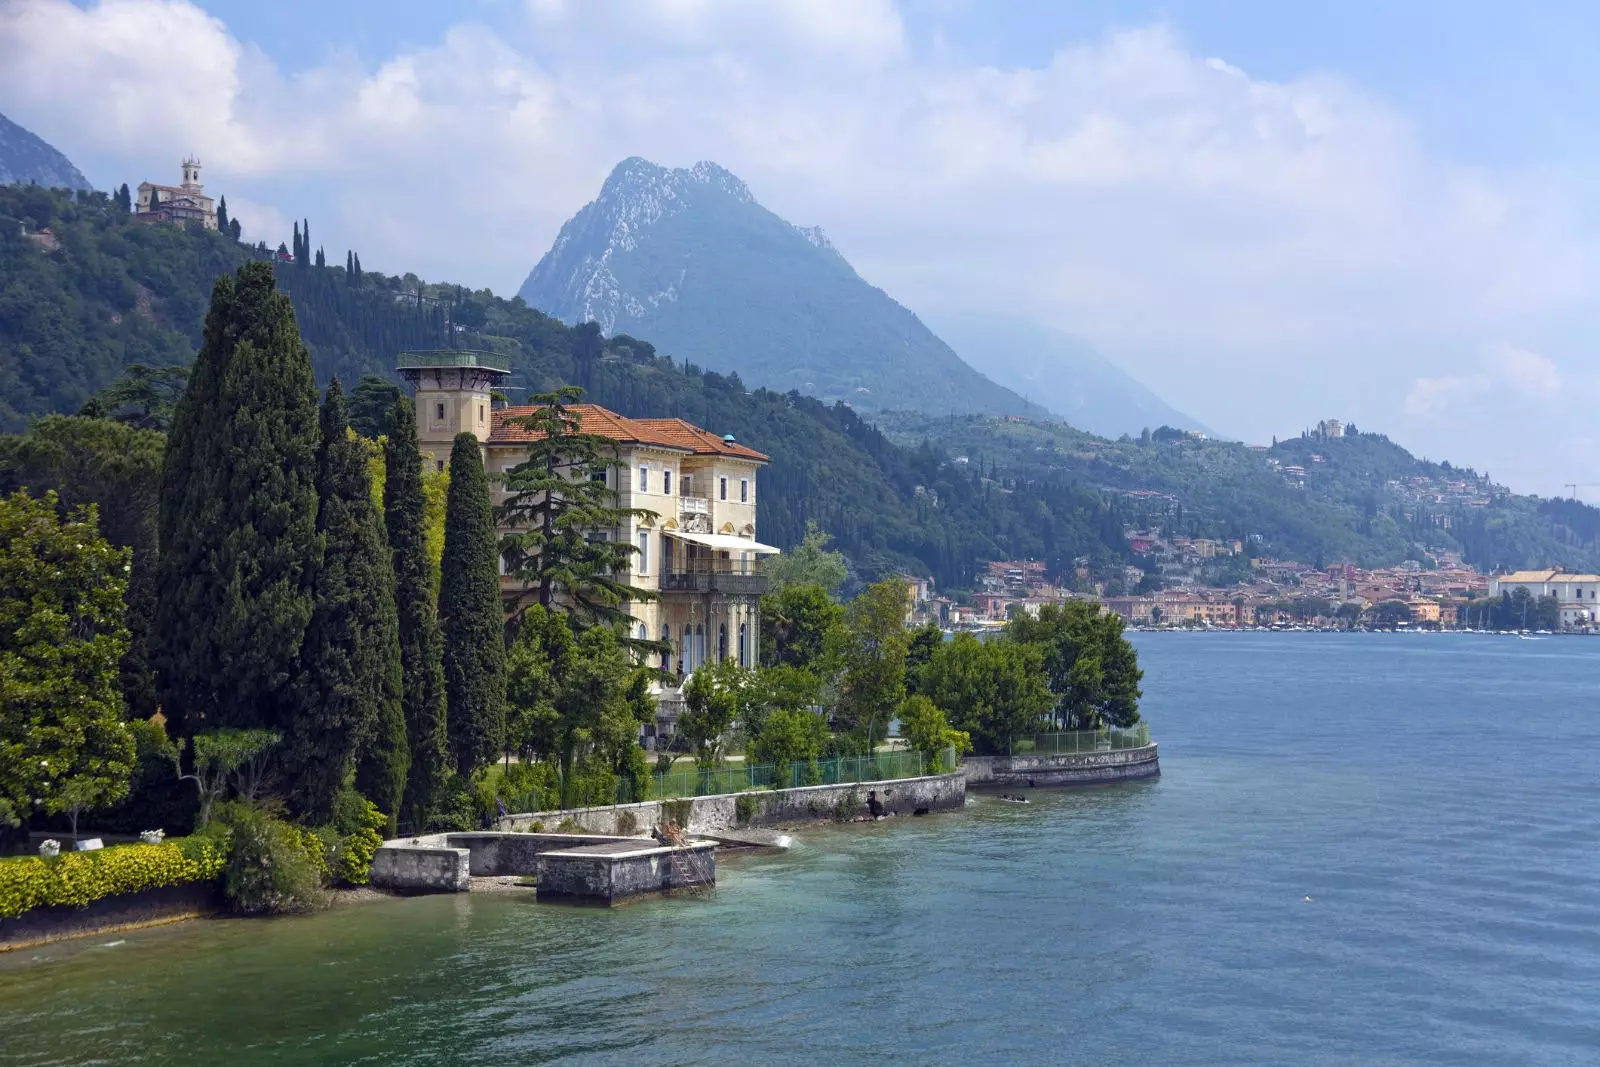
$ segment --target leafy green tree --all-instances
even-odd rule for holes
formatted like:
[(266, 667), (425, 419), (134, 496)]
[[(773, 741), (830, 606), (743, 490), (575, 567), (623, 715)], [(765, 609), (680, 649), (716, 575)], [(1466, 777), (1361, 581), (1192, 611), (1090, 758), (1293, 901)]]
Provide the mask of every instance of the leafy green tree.
[(134, 740), (122, 721), (122, 702), (118, 686), (118, 663), (128, 639), (123, 619), (129, 552), (110, 546), (97, 530), (94, 507), (77, 510), (63, 521), (53, 492), (37, 500), (20, 491), (0, 501), (0, 723), (0, 825), (15, 826), (37, 810), (48, 813), (110, 805), (126, 794), (135, 754)]
[(870, 745), (887, 735), (887, 725), (899, 708), (906, 694), (906, 665), (910, 640), (905, 624), (906, 584), (898, 577), (873, 584), (847, 606), (843, 632), (836, 640), (837, 660), (842, 667), (836, 730), (857, 734), (863, 752), (870, 754)]
[(280, 755), (289, 783), (289, 795), (302, 817), (315, 825), (329, 821), (336, 798), (362, 753), (362, 782), (386, 815), (397, 813), (409, 758), (401, 709), (401, 665), (392, 563), (381, 518), (371, 498), (364, 447), (348, 432), (341, 386), (336, 377), (329, 387), (322, 408), (318, 476), (318, 531), (324, 542), (323, 560), (315, 578), (315, 608), (305, 645), (305, 714), (288, 725)]
[(817, 713), (797, 708), (779, 707), (766, 716), (760, 731), (751, 742), (750, 754), (756, 763), (776, 765), (774, 784), (780, 788), (810, 783), (793, 781), (788, 774), (793, 763), (814, 764), (827, 747), (829, 735), (825, 718)]
[(1101, 613), (1097, 606), (1076, 600), (1042, 607), (1037, 618), (1022, 613), (1008, 624), (1006, 634), (1008, 641), (1039, 648), (1049, 688), (1054, 697), (1053, 717), (1058, 728), (1068, 730), (1131, 725), (1139, 721), (1138, 704), (1142, 675), (1134, 648), (1126, 639), (1122, 619), (1111, 612)]
[(455, 438), (451, 455), (439, 607), (441, 621), (449, 746), (458, 773), (465, 777), (497, 758), (503, 752), (505, 725), (504, 699), (505, 684), (504, 624), (498, 577), (496, 536), (486, 474), (477, 437), (464, 431)]
[(298, 675), (302, 647), (313, 608), (312, 583), (320, 557), (317, 517), (318, 402), (307, 351), (301, 342), (289, 298), (276, 291), (272, 269), (267, 263), (250, 263), (216, 285), (201, 353), (175, 417), (164, 464), (157, 630), (163, 656), (164, 708), (174, 722), (279, 729), (304, 713)]
[(122, 691), (131, 716), (145, 719), (156, 712), (158, 700), (151, 640), (156, 595), (157, 505), (159, 499), (164, 441), (161, 435), (101, 419), (49, 415), (33, 424), (26, 435), (0, 438), (0, 494), (26, 488), (37, 494), (54, 489), (64, 512), (91, 504), (97, 508), (99, 529), (111, 545), (131, 549), (131, 568), (125, 594), (128, 643), (120, 665)]
[(740, 703), (737, 677), (703, 667), (693, 673), (683, 688), (685, 708), (679, 715), (677, 729), (694, 750), (698, 767), (703, 771), (715, 770), (721, 759), (723, 739), (735, 721)]
[(653, 516), (647, 509), (622, 508), (616, 483), (624, 471), (616, 442), (602, 435), (583, 431), (580, 414), (567, 405), (583, 394), (576, 386), (532, 397), (533, 411), (507, 422), (532, 436), (529, 458), (505, 473), (506, 500), (496, 510), (496, 519), (512, 530), (501, 539), (508, 572), (530, 589), (527, 597), (548, 609), (559, 602), (568, 606), (581, 624), (621, 624), (631, 621), (625, 605), (657, 599), (655, 592), (630, 585), (625, 579), (638, 548), (629, 541), (597, 538), (595, 532), (627, 526), (630, 519)]
[(783, 664), (773, 667), (765, 667), (747, 673), (740, 688), (740, 705), (737, 715), (751, 737), (758, 736), (764, 730), (766, 717), (779, 710), (809, 710), (821, 704), (823, 679), (807, 670)]
[(903, 705), (899, 715), (900, 733), (913, 750), (923, 755), (925, 771), (932, 773), (937, 769), (939, 754), (948, 748), (954, 748), (958, 755), (970, 751), (972, 747), (970, 733), (949, 726), (945, 711), (922, 694), (912, 694)]
[(778, 593), (791, 586), (819, 586), (827, 596), (835, 595), (848, 576), (848, 569), (843, 553), (827, 550), (832, 538), (814, 522), (808, 522), (802, 543), (786, 553), (768, 557), (761, 563), (761, 571), (768, 577), (772, 591)]
[(967, 733), (986, 752), (1009, 752), (1014, 738), (1035, 732), (1053, 704), (1052, 693), (1046, 683), (1043, 651), (1039, 646), (1007, 641), (981, 641), (971, 634), (957, 634), (954, 639), (941, 645), (921, 671), (918, 693), (946, 711), (952, 726)]
[(785, 665), (807, 669), (819, 662), (828, 646), (829, 633), (843, 626), (844, 608), (832, 600), (824, 589), (819, 585), (788, 584), (778, 591), (763, 596), (761, 603), (761, 650), (763, 662), (770, 666)]
[(269, 756), (281, 739), (281, 735), (271, 730), (225, 728), (195, 735), (191, 742), (193, 772), (180, 777), (195, 782), (200, 801), (197, 828), (202, 829), (209, 825), (215, 804), (224, 798), (230, 785), (243, 801), (253, 802), (264, 778)]
[(446, 774), (447, 730), (441, 641), (426, 536), (422, 460), (412, 403), (403, 398), (396, 402), (385, 447), (384, 511), (394, 573), (403, 678), (402, 703), (410, 756), (403, 807), (416, 827), (423, 827)]

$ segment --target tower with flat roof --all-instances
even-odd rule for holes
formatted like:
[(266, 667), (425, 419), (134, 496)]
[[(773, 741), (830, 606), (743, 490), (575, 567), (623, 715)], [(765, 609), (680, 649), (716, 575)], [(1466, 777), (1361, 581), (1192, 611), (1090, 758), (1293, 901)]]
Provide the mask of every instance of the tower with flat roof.
[(418, 434), (421, 449), (438, 471), (446, 468), (455, 437), (462, 432), (472, 432), (480, 442), (487, 442), (490, 435), (494, 390), (504, 382), (510, 371), (497, 365), (502, 360), (492, 352), (448, 349), (402, 353), (397, 362), (397, 371), (413, 385), (415, 396)]

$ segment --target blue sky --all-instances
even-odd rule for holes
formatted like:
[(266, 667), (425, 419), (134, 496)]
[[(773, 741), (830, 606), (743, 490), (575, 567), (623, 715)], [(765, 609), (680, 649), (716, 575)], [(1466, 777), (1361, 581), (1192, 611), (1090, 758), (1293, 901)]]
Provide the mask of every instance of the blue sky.
[(798, 225), (820, 225), (863, 276), (915, 310), (1012, 316), (1078, 336), (1196, 418), (1232, 436), (1261, 441), (1334, 416), (1383, 430), (1419, 452), (1488, 470), (1514, 486), (1553, 493), (1565, 482), (1600, 482), (1600, 432), (1584, 414), (1600, 403), (1596, 137), (1590, 103), (1600, 96), (1600, 4), (1199, 2), (983, 3), (967, 0), (467, 0), (460, 3), (136, 0), (6, 0), (0, 4), (0, 110), (60, 147), (99, 185), (163, 175), (191, 150), (250, 232), (276, 243), (301, 216), (335, 259), (353, 246), (369, 267), (510, 292), (622, 157), (638, 154), (675, 167), (710, 158), (736, 172), (764, 205)]

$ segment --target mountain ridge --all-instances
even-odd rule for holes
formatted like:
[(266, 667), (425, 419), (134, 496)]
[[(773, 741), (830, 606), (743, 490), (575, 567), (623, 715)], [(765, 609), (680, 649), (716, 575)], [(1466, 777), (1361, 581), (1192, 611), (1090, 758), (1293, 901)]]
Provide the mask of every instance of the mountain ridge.
[(759, 205), (742, 179), (706, 160), (687, 168), (669, 169), (635, 156), (618, 163), (596, 197), (570, 218), (518, 292), (527, 303), (571, 324), (594, 320), (606, 334), (646, 335), (664, 352), (781, 392), (792, 389), (870, 411), (910, 405), (922, 410), (1046, 416), (1049, 410), (998, 384), (964, 361), (913, 313), (859, 275), (818, 226), (800, 227)]
[(40, 137), (0, 113), (0, 184), (35, 184), (47, 187), (87, 190), (92, 188), (86, 177), (64, 154)]

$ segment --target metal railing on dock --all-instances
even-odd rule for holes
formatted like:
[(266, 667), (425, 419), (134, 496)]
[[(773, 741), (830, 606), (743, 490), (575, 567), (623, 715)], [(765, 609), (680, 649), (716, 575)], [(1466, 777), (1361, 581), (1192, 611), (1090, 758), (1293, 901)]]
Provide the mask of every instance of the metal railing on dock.
[[(829, 760), (799, 761), (783, 766), (768, 764), (723, 767), (709, 770), (695, 769), (654, 776), (653, 797), (668, 798), (736, 793), (753, 790), (882, 781), (918, 777), (930, 772), (921, 753), (909, 751), (879, 753), (870, 757), (842, 757)], [(957, 768), (954, 749), (947, 749), (935, 757), (933, 773), (951, 773)]]
[(1075, 754), (1140, 748), (1150, 745), (1149, 724), (1140, 722), (1131, 727), (1122, 728), (1112, 727), (1094, 730), (1053, 732), (1019, 736), (1013, 739), (1009, 748), (1008, 755), (1038, 755)]

